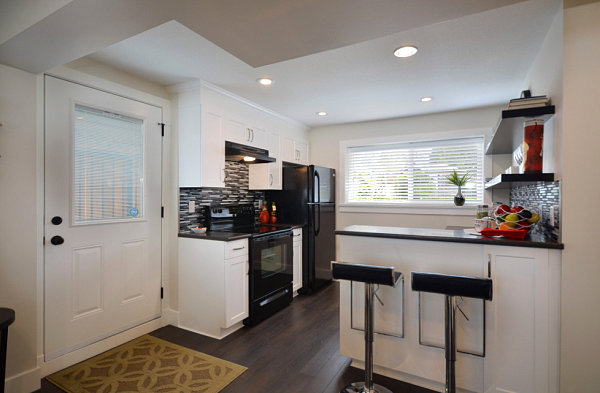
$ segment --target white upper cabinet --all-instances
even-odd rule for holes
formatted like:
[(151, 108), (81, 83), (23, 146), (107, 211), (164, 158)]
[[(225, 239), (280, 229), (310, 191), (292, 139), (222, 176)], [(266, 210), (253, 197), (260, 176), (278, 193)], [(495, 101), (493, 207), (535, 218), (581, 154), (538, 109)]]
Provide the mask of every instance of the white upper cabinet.
[(282, 163), (279, 152), (280, 150), (280, 136), (273, 133), (268, 134), (268, 144), (269, 156), (274, 158), (277, 160), (271, 163), (257, 164), (249, 164), (249, 190), (282, 190)]
[(282, 161), (298, 164), (304, 165), (308, 165), (308, 145), (306, 142), (292, 139), (292, 138), (287, 137), (282, 139), (281, 147), (282, 145), (281, 153)]
[[(179, 165), (179, 187), (225, 187), (225, 141), (232, 142), (268, 150), (270, 156), (276, 159), (275, 163), (249, 165), (250, 189), (262, 190), (282, 188), (282, 161), (308, 165), (308, 143), (296, 137), (306, 132), (303, 127), (293, 122), (223, 90), (203, 82), (193, 82), (174, 87), (172, 91), (178, 93)], [(286, 136), (295, 134), (295, 140)]]
[(229, 99), (225, 98), (224, 107), (225, 124), (224, 137), (225, 140), (245, 145), (266, 149), (268, 149), (269, 140), (269, 136), (261, 122), (262, 118), (260, 111), (245, 104)]
[(199, 89), (192, 91), (179, 92), (178, 101), (179, 162), (179, 187), (224, 187), (225, 167), (225, 154), (223, 134), (223, 116), (221, 100), (218, 94), (207, 89)]

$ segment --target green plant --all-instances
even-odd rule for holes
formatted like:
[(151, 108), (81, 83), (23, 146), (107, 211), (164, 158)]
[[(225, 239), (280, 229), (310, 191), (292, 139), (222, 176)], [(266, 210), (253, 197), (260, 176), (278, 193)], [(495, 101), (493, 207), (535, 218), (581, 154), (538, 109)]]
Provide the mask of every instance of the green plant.
[(464, 186), (471, 178), (471, 177), (467, 171), (462, 177), (458, 175), (457, 171), (455, 169), (452, 174), (446, 177), (449, 182), (457, 186)]

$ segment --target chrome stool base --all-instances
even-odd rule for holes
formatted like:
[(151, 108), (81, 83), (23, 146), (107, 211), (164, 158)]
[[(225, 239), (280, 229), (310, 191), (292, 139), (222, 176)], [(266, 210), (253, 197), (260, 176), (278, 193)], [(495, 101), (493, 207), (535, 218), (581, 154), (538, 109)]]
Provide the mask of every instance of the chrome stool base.
[(356, 382), (347, 386), (339, 392), (342, 393), (393, 393), (392, 391), (382, 386), (377, 384), (373, 384), (373, 389), (370, 391), (365, 388), (365, 382)]

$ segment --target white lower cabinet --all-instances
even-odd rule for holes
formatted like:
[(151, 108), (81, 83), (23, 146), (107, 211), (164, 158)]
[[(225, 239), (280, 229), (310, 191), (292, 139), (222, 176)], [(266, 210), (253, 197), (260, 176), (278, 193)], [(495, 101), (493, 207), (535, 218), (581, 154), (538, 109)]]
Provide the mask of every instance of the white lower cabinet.
[(484, 392), (505, 393), (558, 392), (558, 357), (560, 289), (560, 261), (556, 254), (545, 249), (502, 247), (486, 247), (493, 284), (493, 299), (488, 306), (486, 333), (489, 349), (485, 360), (484, 377)]
[(241, 321), (247, 317), (249, 304), (248, 295), (248, 255), (225, 260), (225, 319), (223, 327), (228, 328)]
[(242, 239), (228, 242), (193, 238), (179, 238), (179, 327), (212, 337), (220, 339), (242, 327), (242, 320), (248, 317), (249, 296), (248, 283), (248, 239)]
[(293, 230), (293, 282), (292, 280), (294, 296), (296, 295), (298, 290), (303, 286), (302, 273), (302, 228), (297, 228)]

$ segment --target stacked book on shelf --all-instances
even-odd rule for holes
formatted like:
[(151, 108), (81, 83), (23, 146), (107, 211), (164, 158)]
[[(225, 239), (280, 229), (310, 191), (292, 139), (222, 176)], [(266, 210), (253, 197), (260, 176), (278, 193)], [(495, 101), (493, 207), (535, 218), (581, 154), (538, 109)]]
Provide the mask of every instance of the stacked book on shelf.
[(507, 109), (511, 110), (514, 109), (521, 109), (537, 107), (541, 107), (550, 105), (550, 99), (545, 96), (535, 96), (531, 97), (512, 99), (510, 101)]

